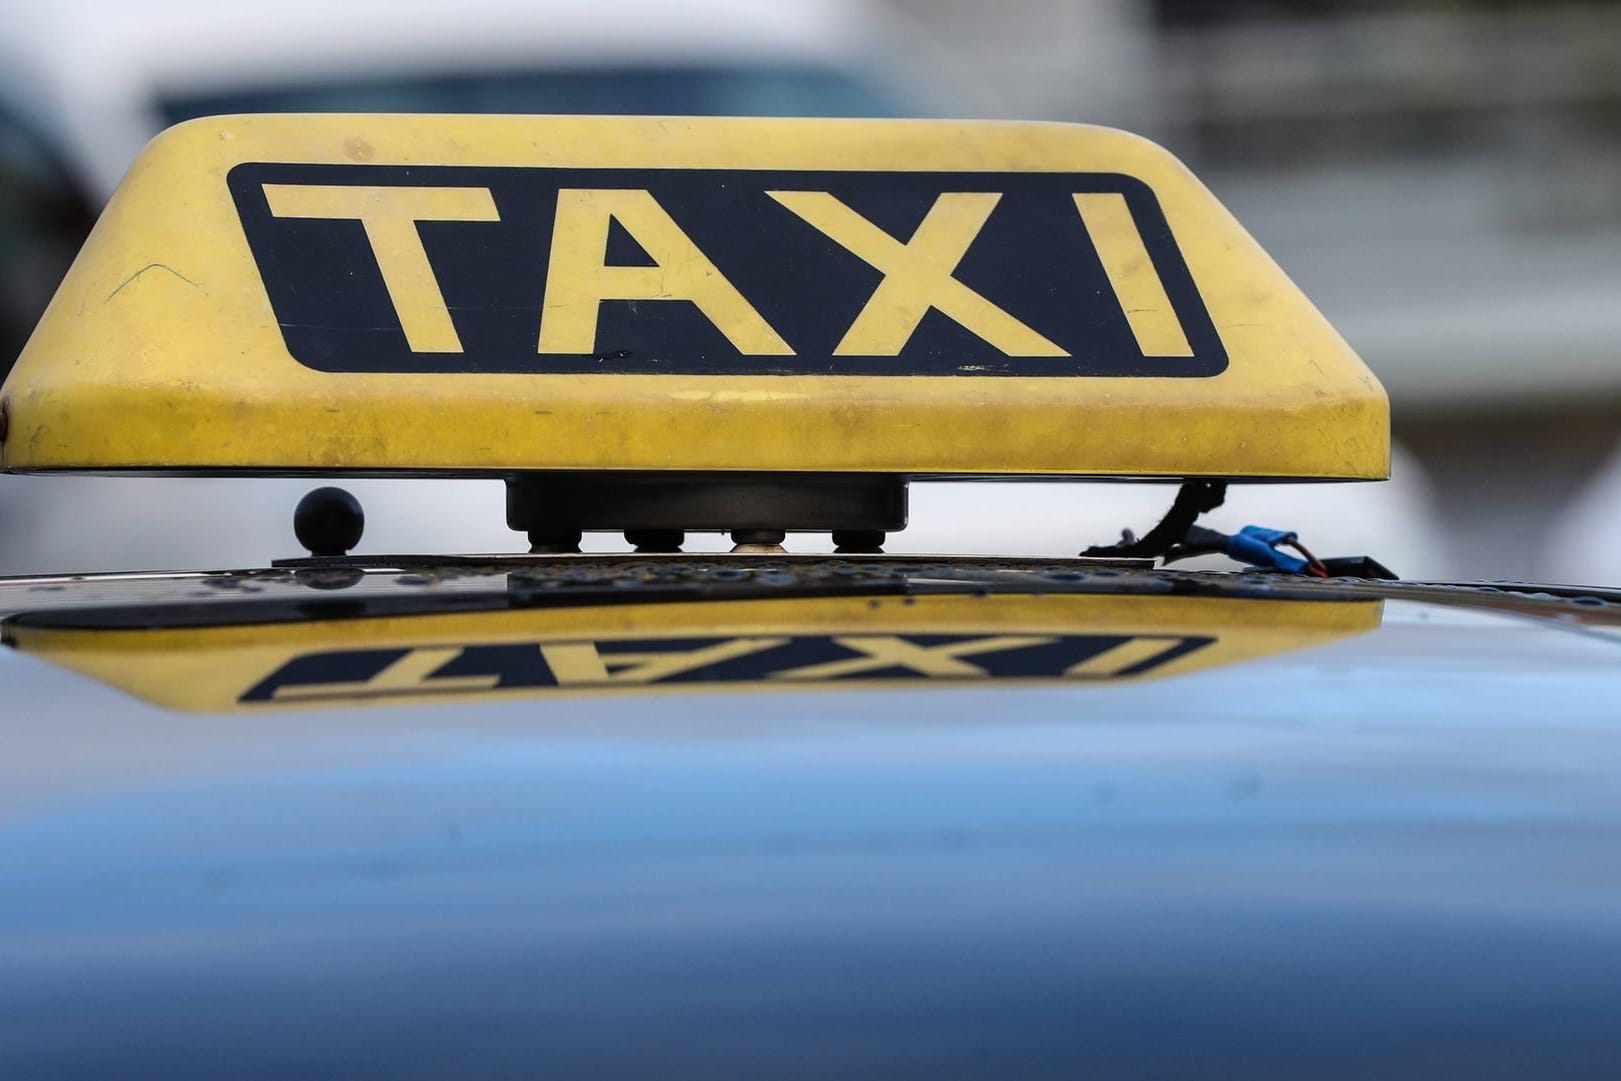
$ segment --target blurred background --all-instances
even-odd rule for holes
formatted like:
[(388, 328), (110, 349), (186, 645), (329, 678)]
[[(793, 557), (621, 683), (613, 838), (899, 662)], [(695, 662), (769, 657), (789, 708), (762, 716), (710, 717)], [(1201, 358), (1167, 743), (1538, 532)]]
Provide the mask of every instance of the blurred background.
[[(1322, 554), (1373, 554), (1405, 575), (1621, 583), (1621, 413), (1621, 3), (1531, 0), (501, 0), (315, 2), (4, 0), (0, 41), (0, 369), (10, 365), (99, 209), (142, 142), (168, 123), (212, 113), (264, 110), (979, 116), (1103, 123), (1148, 134), (1184, 159), (1270, 251), (1376, 371), (1391, 395), (1398, 455), (1391, 484), (1239, 488), (1210, 521), (1229, 530), (1251, 521), (1298, 530)], [(0, 574), (73, 570), (250, 565), (299, 552), (290, 531), (291, 509), (309, 482), (0, 477)], [(1066, 553), (1150, 525), (1172, 496), (1165, 486), (914, 485), (912, 525), (889, 550)], [(500, 483), (369, 481), (350, 485), (368, 508), (366, 551), (515, 551), (524, 540), (505, 528)], [(588, 548), (622, 549), (617, 537), (597, 537)], [(688, 546), (721, 549), (719, 536)], [(807, 537), (790, 549), (826, 547)]]

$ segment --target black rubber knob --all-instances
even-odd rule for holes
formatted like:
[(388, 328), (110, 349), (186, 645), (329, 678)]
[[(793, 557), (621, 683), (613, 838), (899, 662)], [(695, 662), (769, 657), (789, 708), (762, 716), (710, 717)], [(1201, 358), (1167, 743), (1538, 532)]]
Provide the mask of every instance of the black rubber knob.
[(628, 529), (624, 531), (625, 540), (633, 546), (638, 553), (668, 553), (679, 552), (685, 540), (684, 531), (676, 529)]
[(832, 531), (832, 539), (838, 554), (881, 553), (886, 539), (886, 532), (878, 530), (850, 529), (837, 529)]
[(527, 534), (531, 547), (531, 554), (566, 554), (579, 553), (583, 532), (576, 527), (549, 525), (528, 530)]
[(301, 499), (295, 510), (293, 526), (296, 538), (314, 557), (344, 556), (360, 542), (364, 528), (364, 514), (360, 502), (348, 491), (335, 487), (323, 487), (311, 491)]

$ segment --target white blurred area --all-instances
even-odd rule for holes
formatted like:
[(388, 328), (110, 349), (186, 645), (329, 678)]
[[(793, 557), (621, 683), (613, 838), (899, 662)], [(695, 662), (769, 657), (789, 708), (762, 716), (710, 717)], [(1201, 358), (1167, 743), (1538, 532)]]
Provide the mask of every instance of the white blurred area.
[[(190, 479), (141, 477), (5, 478), (9, 485), (41, 488), (21, 501), (40, 510), (19, 546), (6, 554), (14, 573), (146, 569), (224, 569), (263, 566), (273, 559), (303, 556), (290, 526), (297, 500), (322, 482), (305, 479)], [(910, 489), (910, 523), (885, 546), (889, 553), (1071, 556), (1090, 545), (1114, 543), (1124, 527), (1143, 534), (1167, 511), (1177, 489), (1173, 483), (915, 482)], [(1205, 517), (1206, 524), (1230, 533), (1252, 523), (1294, 530), (1321, 556), (1371, 555), (1406, 577), (1441, 577), (1446, 571), (1445, 541), (1428, 512), (1431, 495), (1417, 466), (1398, 454), (1390, 483), (1233, 485), (1224, 506)], [(492, 480), (341, 480), (341, 485), (362, 501), (367, 527), (356, 554), (513, 553), (527, 550), (526, 537), (506, 528), (504, 486)], [(795, 553), (832, 551), (827, 534), (791, 534), (785, 547)], [(731, 541), (720, 533), (690, 534), (685, 551), (726, 552)], [(629, 552), (620, 535), (587, 534), (584, 551)], [(1219, 556), (1185, 566), (1233, 566)]]
[[(26, 529), (6, 532), (5, 574), (44, 574), (87, 571), (235, 569), (265, 566), (273, 559), (305, 556), (291, 529), (294, 509), (304, 494), (326, 482), (306, 478), (23, 477), (0, 477), (0, 488), (8, 504), (27, 507), (31, 513)], [(499, 481), (376, 480), (333, 478), (361, 501), (367, 521), (360, 554), (511, 552), (528, 550), (525, 537), (506, 528), (504, 487)]]
[[(1537, 578), (1621, 584), (1621, 559), (1601, 547), (1621, 507), (1621, 5), (1563, 0), (784, 0), (289, 0), (275, 5), (173, 0), (134, 5), (88, 0), (0, 0), (0, 104), (51, 140), (90, 200), (103, 200), (139, 144), (167, 122), (220, 108), (559, 111), (670, 112), (940, 113), (1096, 122), (1141, 131), (1187, 161), (1358, 349), (1390, 391), (1399, 446), (1389, 484), (1237, 486), (1209, 524), (1230, 531), (1250, 522), (1298, 530), (1319, 555), (1370, 554), (1409, 577)], [(253, 564), (298, 552), (290, 531), (291, 509), (313, 481), (0, 477), (0, 573)], [(888, 550), (1065, 554), (1151, 525), (1171, 502), (1169, 485), (915, 484), (911, 526)], [(520, 551), (523, 539), (506, 529), (499, 482), (353, 481), (369, 518), (363, 552)], [(619, 537), (590, 537), (588, 548), (623, 551)], [(826, 538), (803, 537), (790, 549), (826, 548)], [(688, 547), (722, 550), (713, 534)]]

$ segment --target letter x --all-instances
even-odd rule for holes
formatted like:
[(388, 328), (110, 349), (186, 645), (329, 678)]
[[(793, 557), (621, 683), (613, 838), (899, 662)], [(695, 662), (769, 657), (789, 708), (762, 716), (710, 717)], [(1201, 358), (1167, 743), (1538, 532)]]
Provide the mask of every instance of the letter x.
[(996, 636), (930, 646), (921, 645), (896, 636), (834, 637), (837, 644), (861, 655), (856, 657), (772, 673), (772, 679), (815, 680), (841, 678), (891, 668), (901, 668), (930, 677), (987, 677), (988, 671), (960, 659), (972, 655), (1018, 649), (1053, 642), (1052, 637), (1014, 636)]
[(897, 356), (930, 308), (938, 310), (1007, 355), (1063, 357), (1070, 354), (952, 276), (1002, 196), (997, 192), (941, 193), (908, 242), (901, 242), (848, 207), (830, 193), (811, 191), (771, 191), (766, 194), (879, 271), (885, 276), (834, 351), (834, 355)]

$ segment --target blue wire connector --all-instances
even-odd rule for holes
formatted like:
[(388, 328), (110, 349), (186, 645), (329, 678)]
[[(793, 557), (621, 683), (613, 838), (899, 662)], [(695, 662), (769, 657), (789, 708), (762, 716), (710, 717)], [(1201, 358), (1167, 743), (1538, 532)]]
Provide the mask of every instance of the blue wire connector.
[(1293, 574), (1308, 574), (1310, 565), (1307, 560), (1277, 550), (1278, 545), (1295, 544), (1298, 538), (1296, 533), (1252, 525), (1247, 525), (1238, 533), (1228, 537), (1225, 554), (1237, 561), (1255, 566), (1280, 570)]

